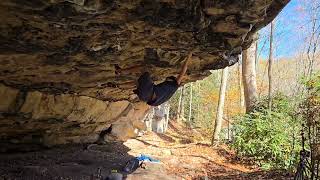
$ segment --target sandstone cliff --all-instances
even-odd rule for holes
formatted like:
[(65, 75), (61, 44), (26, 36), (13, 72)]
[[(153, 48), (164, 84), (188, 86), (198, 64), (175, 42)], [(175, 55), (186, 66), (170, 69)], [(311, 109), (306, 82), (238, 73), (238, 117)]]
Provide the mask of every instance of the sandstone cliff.
[[(141, 71), (146, 70), (151, 72), (156, 82), (162, 81), (168, 76), (177, 74), (184, 58), (190, 49), (195, 49), (194, 58), (190, 65), (184, 83), (201, 79), (209, 75), (209, 70), (221, 68), (232, 65), (237, 62), (237, 56), (241, 51), (249, 46), (252, 40), (252, 34), (270, 22), (290, 0), (135, 0), (131, 1), (117, 0), (32, 0), (25, 1), (9, 0), (1, 0), (0, 5), (0, 112), (0, 141), (6, 143), (23, 143), (58, 144), (72, 142), (86, 142), (95, 141), (100, 133), (114, 123), (115, 127), (112, 132), (117, 132), (117, 122), (134, 122), (134, 118), (141, 119), (147, 108), (140, 103), (133, 103), (133, 89)], [(118, 126), (120, 130), (124, 126)]]

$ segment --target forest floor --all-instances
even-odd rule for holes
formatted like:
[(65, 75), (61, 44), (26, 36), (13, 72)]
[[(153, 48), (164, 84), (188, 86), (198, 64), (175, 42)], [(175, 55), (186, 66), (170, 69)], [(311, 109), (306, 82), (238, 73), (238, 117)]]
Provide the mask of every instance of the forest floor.
[[(31, 152), (14, 152), (4, 154), (0, 154), (0, 180), (66, 180), (104, 180), (107, 175), (113, 170), (117, 170), (122, 173), (127, 180), (176, 180), (207, 179), (224, 180), (228, 179), (235, 180), (241, 179), (256, 180), (260, 179), (277, 180), (291, 179), (293, 177), (287, 173), (275, 171), (265, 172), (256, 167), (238, 159), (232, 151), (225, 145), (213, 147), (206, 143), (198, 132), (189, 128), (181, 126), (174, 122), (170, 122), (167, 133), (163, 134), (148, 132), (140, 137), (123, 142), (116, 142), (100, 145), (96, 144), (70, 145), (56, 147), (48, 149), (41, 149)], [(139, 155), (144, 154), (160, 160), (162, 163), (146, 163), (146, 169), (140, 168), (130, 174), (125, 174), (121, 171), (125, 165), (127, 161)], [(98, 169), (101, 169), (101, 176), (105, 178), (93, 178), (97, 173)]]
[(201, 134), (196, 131), (173, 122), (170, 122), (168, 130), (165, 134), (161, 134), (150, 132), (148, 132), (141, 137), (127, 141), (125, 145), (131, 149), (131, 153), (136, 154), (143, 153), (159, 159), (164, 165), (169, 175), (174, 175), (180, 178), (177, 179), (207, 179), (224, 180), (226, 179), (239, 180), (245, 179), (256, 180), (260, 179), (277, 180), (292, 179), (292, 175), (285, 172), (275, 171), (262, 171), (257, 167), (245, 161), (241, 161), (226, 145), (219, 145), (215, 147), (212, 147), (201, 138)]

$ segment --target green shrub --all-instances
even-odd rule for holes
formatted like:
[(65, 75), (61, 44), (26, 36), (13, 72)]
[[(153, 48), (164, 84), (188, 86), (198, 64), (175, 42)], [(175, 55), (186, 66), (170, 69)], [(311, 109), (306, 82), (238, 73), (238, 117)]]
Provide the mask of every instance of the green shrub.
[(320, 155), (320, 136), (319, 132), (320, 126), (320, 72), (319, 72), (313, 76), (308, 78), (304, 83), (307, 90), (307, 95), (299, 106), (298, 113), (303, 119), (304, 128), (303, 130), (306, 138), (305, 143), (305, 149), (311, 152), (309, 169), (310, 173), (308, 173), (308, 179), (314, 179), (318, 174), (320, 163), (319, 159)]
[(282, 169), (289, 169), (297, 160), (300, 148), (300, 143), (298, 142), (300, 138), (299, 134), (300, 130), (300, 124), (298, 119), (294, 114), (294, 107), (289, 98), (281, 95), (276, 95), (273, 99), (273, 104), (272, 111), (268, 110), (267, 99), (263, 99), (261, 102), (257, 103), (256, 107), (253, 112), (237, 118), (234, 124), (235, 136), (232, 145), (232, 147), (236, 149), (239, 156), (244, 156), (249, 157), (259, 164), (262, 168), (267, 169), (273, 168)]
[(308, 126), (318, 125), (320, 121), (320, 71), (308, 80), (304, 82), (305, 85), (308, 91), (307, 97), (306, 97), (300, 105), (299, 110), (299, 114), (303, 117), (304, 121), (307, 125)]

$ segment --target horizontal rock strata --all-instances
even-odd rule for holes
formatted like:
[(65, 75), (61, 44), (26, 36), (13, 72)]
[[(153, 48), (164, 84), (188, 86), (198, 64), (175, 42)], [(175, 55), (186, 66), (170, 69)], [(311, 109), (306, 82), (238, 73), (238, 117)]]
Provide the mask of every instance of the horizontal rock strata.
[[(131, 103), (127, 101), (108, 102), (85, 96), (77, 96), (65, 94), (59, 95), (46, 94), (38, 91), (26, 92), (6, 86), (0, 85), (0, 99), (2, 100), (0, 104), (0, 143), (11, 145), (14, 144), (36, 144), (49, 146), (53, 145), (71, 143), (90, 143), (97, 142), (100, 138), (105, 139), (105, 131), (110, 130), (109, 135), (115, 140), (125, 140), (136, 135), (135, 132), (136, 129), (144, 129), (142, 121), (149, 107), (143, 103)], [(112, 129), (109, 129), (112, 124)]]

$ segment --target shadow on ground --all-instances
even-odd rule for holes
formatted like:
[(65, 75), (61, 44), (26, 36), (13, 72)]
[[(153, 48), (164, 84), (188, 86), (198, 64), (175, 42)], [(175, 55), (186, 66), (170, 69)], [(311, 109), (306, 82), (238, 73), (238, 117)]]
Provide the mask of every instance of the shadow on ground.
[(177, 141), (173, 138), (165, 134), (157, 133), (156, 134), (157, 136), (163, 140), (169, 142), (169, 143), (173, 143)]
[(4, 153), (0, 154), (0, 179), (30, 179), (43, 180), (60, 179), (91, 180), (93, 175), (97, 175), (98, 168), (101, 168), (101, 174), (104, 178), (109, 174), (111, 170), (116, 170), (121, 171), (125, 165), (127, 161), (134, 157), (127, 153), (130, 149), (118, 141), (117, 143), (111, 143), (104, 145), (72, 145), (56, 147), (51, 149), (20, 153)]

